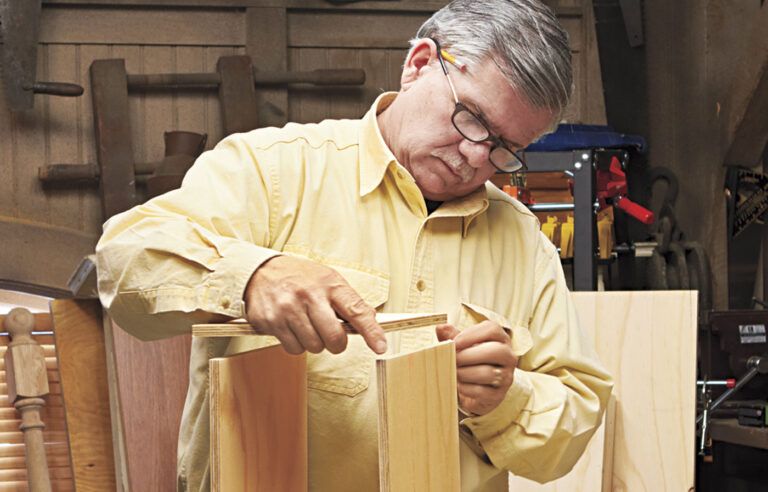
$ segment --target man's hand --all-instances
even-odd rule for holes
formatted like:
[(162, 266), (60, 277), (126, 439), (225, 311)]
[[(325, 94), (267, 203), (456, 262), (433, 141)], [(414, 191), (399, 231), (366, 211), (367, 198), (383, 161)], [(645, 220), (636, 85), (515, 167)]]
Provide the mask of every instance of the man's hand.
[(247, 321), (262, 333), (275, 336), (289, 354), (300, 354), (306, 350), (316, 354), (326, 348), (333, 353), (340, 353), (347, 347), (347, 335), (338, 319), (340, 317), (351, 324), (363, 337), (370, 348), (379, 353), (386, 352), (386, 340), (382, 329), (375, 319), (375, 310), (363, 300), (336, 270), (309, 260), (287, 256), (278, 256), (270, 259), (259, 267), (248, 282), (244, 295)]
[(490, 412), (501, 403), (514, 379), (514, 373), (518, 360), (512, 351), (509, 337), (499, 324), (491, 321), (485, 321), (461, 331), (450, 325), (439, 325), (435, 330), (440, 341), (453, 339), (456, 347), (457, 385), (460, 408), (477, 415), (483, 415)]

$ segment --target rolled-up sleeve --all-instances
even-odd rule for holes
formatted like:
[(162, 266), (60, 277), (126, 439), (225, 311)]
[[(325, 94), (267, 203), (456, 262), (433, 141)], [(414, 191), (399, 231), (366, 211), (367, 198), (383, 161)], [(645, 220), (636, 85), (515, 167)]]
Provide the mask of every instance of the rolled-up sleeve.
[(274, 180), (255, 158), (241, 136), (235, 135), (224, 140), (213, 150), (202, 155), (186, 175), (181, 187), (113, 217), (105, 224), (104, 233), (96, 247), (96, 258), (100, 299), (114, 320), (127, 331), (142, 339), (151, 340), (188, 332), (193, 324), (210, 320), (213, 314), (241, 318), (244, 314), (243, 292), (253, 272), (265, 261), (279, 253), (269, 248), (271, 232), (270, 206), (278, 191), (273, 188)]
[(532, 313), (529, 324), (533, 344), (531, 349), (520, 358), (514, 381), (502, 403), (489, 414), (463, 419), (461, 425), (470, 430), (494, 466), (539, 482), (545, 482), (558, 478), (570, 471), (579, 458), (601, 421), (613, 384), (611, 379), (598, 360), (591, 342), (586, 339), (579, 327), (574, 307), (569, 294), (556, 250), (548, 243), (541, 242), (538, 250)]

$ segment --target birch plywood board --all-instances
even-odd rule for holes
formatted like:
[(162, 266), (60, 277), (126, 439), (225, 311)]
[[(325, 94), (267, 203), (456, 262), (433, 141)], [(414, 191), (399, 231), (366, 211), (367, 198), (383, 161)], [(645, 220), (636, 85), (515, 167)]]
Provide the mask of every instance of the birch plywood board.
[(616, 400), (612, 485), (612, 490), (623, 491), (647, 490), (676, 492), (693, 490), (694, 482), (695, 379), (696, 369), (697, 297), (694, 291), (661, 291), (657, 292), (622, 292), (574, 293), (573, 298), (581, 325), (588, 339), (594, 340), (598, 356), (615, 379), (614, 396)]
[[(375, 318), (385, 332), (389, 332), (430, 326), (447, 323), (447, 314), (377, 313)], [(227, 337), (261, 335), (257, 328), (252, 326), (246, 320), (235, 320), (229, 323), (219, 324), (199, 324), (193, 326), (193, 336), (200, 337)], [(357, 334), (354, 327), (346, 322), (342, 322), (342, 326), (348, 334)]]
[(455, 349), (452, 340), (422, 350), (402, 355), (384, 356), (376, 360), (379, 408), (379, 465), (380, 487), (382, 491), (428, 490), (458, 491), (460, 486), (459, 467), (458, 419), (456, 393)]
[(304, 492), (308, 486), (306, 363), (305, 356), (293, 356), (286, 353), (281, 346), (273, 346), (222, 358), (212, 359), (209, 364), (210, 378), (211, 482), (212, 491), (233, 492), (269, 492), (273, 491)]

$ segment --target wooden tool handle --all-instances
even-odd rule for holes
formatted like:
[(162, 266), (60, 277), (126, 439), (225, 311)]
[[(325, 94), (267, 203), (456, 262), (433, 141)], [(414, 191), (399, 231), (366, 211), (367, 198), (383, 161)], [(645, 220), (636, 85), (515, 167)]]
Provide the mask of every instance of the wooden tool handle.
[(82, 95), (84, 91), (83, 87), (77, 84), (72, 83), (50, 82), (37, 82), (32, 85), (23, 87), (26, 91), (31, 91), (36, 94), (43, 94), (67, 97), (77, 97)]

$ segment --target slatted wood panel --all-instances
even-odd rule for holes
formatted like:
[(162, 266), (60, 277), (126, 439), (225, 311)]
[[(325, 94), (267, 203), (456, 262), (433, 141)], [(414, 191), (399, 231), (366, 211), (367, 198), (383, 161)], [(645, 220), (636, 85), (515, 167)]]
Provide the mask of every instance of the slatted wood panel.
[[(43, 188), (37, 178), (37, 167), (57, 163), (96, 163), (88, 69), (93, 59), (125, 58), (129, 73), (214, 72), (218, 56), (244, 53), (243, 11), (239, 9), (168, 10), (46, 6), (43, 11), (37, 69), (38, 79), (74, 82), (84, 86), (86, 93), (80, 98), (60, 98), (36, 96), (34, 110), (23, 113), (9, 113), (4, 98), (0, 98), (0, 170), (0, 249), (7, 253), (7, 267), (0, 272), (0, 280), (10, 280), (55, 289), (64, 289), (70, 275), (82, 257), (92, 251), (104, 223), (96, 185)], [(169, 93), (132, 95), (129, 100), (134, 156), (137, 162), (158, 161), (164, 154), (164, 131), (185, 130), (208, 134), (208, 148), (212, 147), (223, 135), (216, 92), (174, 94)], [(50, 258), (43, 268), (39, 258)]]
[[(278, 114), (264, 123), (288, 120), (307, 122), (331, 118), (353, 118), (361, 116), (381, 90), (396, 90), (408, 40), (418, 25), (445, 2), (413, 1), (372, 2), (338, 7), (321, 0), (302, 2), (291, 0), (205, 2), (196, 0), (153, 2), (123, 0), (116, 2), (52, 0), (43, 5), (38, 60), (38, 80), (71, 81), (85, 86), (85, 96), (73, 99), (36, 96), (35, 110), (21, 114), (11, 114), (0, 97), (0, 198), (0, 249), (9, 253), (7, 268), (0, 275), (4, 279), (61, 290), (82, 256), (91, 252), (103, 224), (96, 186), (83, 186), (78, 189), (43, 189), (37, 179), (37, 167), (55, 163), (92, 163), (96, 162), (88, 68), (93, 59), (124, 56), (129, 73), (213, 71), (218, 56), (249, 52), (254, 60), (264, 59), (271, 68), (276, 62), (260, 54), (259, 39), (286, 39), (287, 67), (293, 69), (363, 67), (369, 77), (364, 87), (349, 90), (295, 89), (288, 91), (288, 107), (261, 107), (260, 114)], [(130, 110), (135, 161), (155, 161), (163, 156), (163, 131), (186, 130), (209, 134), (208, 148), (221, 138), (221, 124), (216, 94), (185, 93), (130, 96)], [(603, 122), (602, 92), (593, 35), (590, 1), (586, 0), (551, 1), (571, 34), (576, 75), (576, 91), (568, 119), (596, 123)], [(261, 9), (278, 21), (266, 26), (275, 33), (251, 34), (250, 30), (266, 28), (257, 20)], [(53, 258), (42, 268), (38, 258)], [(269, 103), (287, 104), (279, 98)]]
[[(54, 340), (51, 334), (51, 318), (49, 314), (35, 314), (35, 331), (48, 332), (32, 336), (42, 346), (45, 354), (50, 394), (45, 397), (46, 404), (41, 413), (41, 418), (46, 427), (43, 432), (51, 484), (54, 491), (73, 491), (74, 486), (70, 461), (63, 401)], [(9, 341), (9, 336), (3, 332), (0, 336), (0, 491), (28, 491), (23, 433), (19, 429), (21, 420), (17, 411), (8, 400), (4, 357)], [(0, 314), (0, 328), (5, 316)]]

